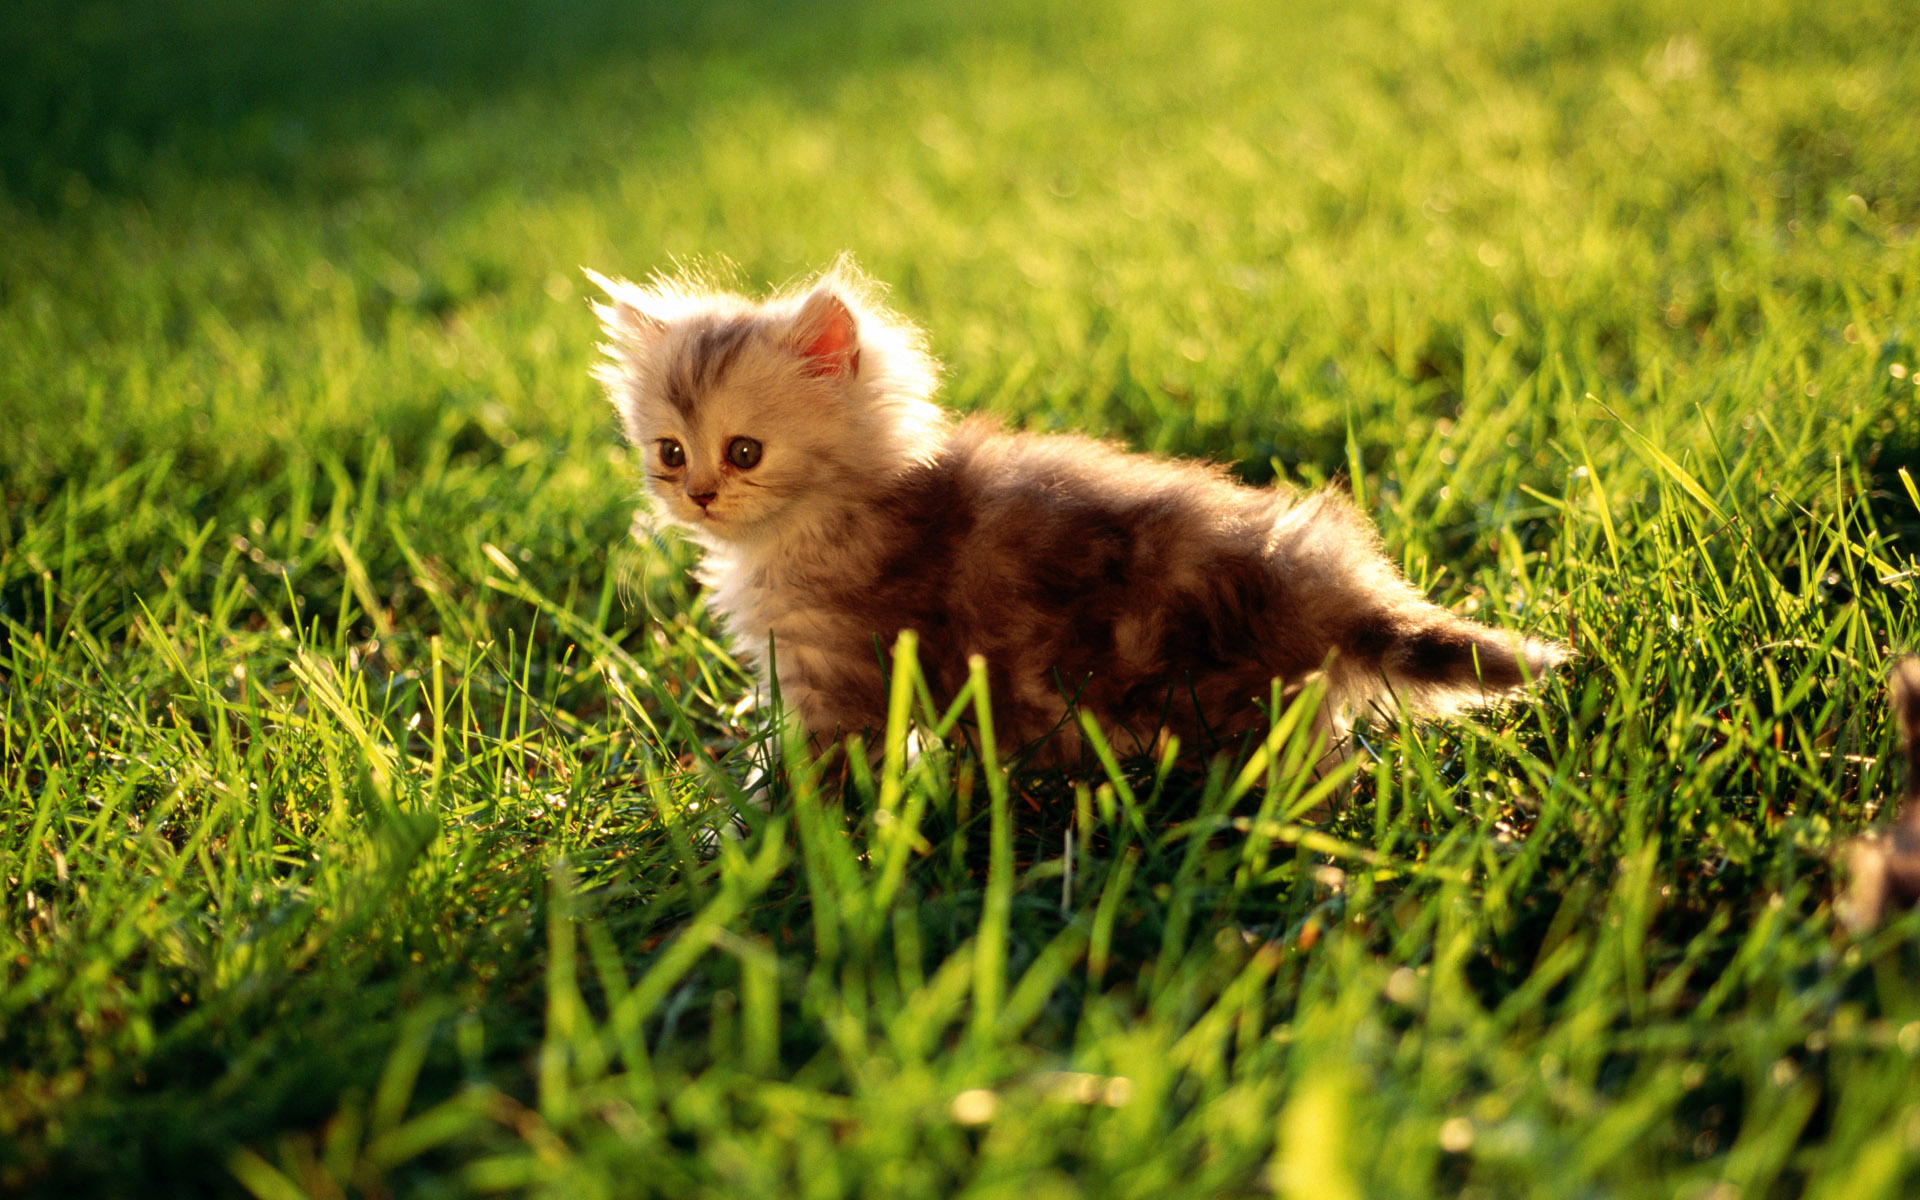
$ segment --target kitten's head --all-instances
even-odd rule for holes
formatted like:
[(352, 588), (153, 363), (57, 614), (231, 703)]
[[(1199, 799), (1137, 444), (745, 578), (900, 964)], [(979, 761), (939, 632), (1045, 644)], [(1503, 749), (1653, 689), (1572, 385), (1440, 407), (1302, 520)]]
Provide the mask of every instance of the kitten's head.
[(596, 370), (644, 462), (650, 490), (665, 513), (705, 543), (751, 543), (792, 531), (834, 509), (860, 504), (902, 468), (931, 452), (944, 417), (929, 399), (936, 373), (916, 330), (870, 302), (869, 287), (845, 261), (805, 288), (758, 303), (705, 287), (692, 277), (658, 278), (644, 286), (588, 274), (610, 297), (595, 308), (611, 341), (604, 347), (610, 360)]

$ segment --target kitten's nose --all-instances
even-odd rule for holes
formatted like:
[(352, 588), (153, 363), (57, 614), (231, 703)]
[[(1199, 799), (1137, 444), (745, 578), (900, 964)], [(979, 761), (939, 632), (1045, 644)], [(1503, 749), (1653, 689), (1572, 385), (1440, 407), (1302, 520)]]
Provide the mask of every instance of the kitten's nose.
[(709, 490), (701, 492), (688, 492), (689, 497), (704, 510), (708, 507), (717, 496), (717, 492)]

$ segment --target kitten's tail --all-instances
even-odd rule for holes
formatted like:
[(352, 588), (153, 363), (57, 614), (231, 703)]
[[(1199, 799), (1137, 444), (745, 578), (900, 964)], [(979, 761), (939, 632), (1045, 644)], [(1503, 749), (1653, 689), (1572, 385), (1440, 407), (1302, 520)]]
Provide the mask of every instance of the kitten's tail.
[(1550, 671), (1570, 660), (1573, 652), (1565, 645), (1485, 627), (1424, 602), (1395, 613), (1377, 613), (1360, 620), (1349, 633), (1349, 669), (1369, 675), (1373, 693), (1388, 689), (1398, 701), (1421, 715), (1444, 716), (1516, 696), (1539, 684)]

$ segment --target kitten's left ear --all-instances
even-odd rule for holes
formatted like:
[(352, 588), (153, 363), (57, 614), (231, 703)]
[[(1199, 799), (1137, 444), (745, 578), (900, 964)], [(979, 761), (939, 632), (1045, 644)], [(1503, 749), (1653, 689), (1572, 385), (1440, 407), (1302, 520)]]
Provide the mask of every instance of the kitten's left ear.
[(633, 302), (639, 290), (632, 284), (607, 278), (589, 268), (581, 268), (589, 279), (609, 296), (611, 303), (596, 303), (592, 306), (606, 331), (626, 353), (650, 351), (665, 331), (665, 322)]
[(793, 330), (793, 341), (804, 361), (808, 374), (822, 378), (851, 378), (857, 374), (859, 362), (858, 328), (853, 313), (830, 288), (821, 287), (807, 297), (795, 319)]

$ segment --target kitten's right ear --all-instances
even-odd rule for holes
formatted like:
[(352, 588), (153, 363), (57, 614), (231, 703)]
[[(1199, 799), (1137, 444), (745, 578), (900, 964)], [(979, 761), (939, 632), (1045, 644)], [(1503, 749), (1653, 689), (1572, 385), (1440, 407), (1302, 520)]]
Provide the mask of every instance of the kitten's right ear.
[(648, 352), (656, 345), (667, 328), (664, 320), (646, 311), (638, 302), (642, 294), (640, 289), (624, 281), (610, 279), (589, 268), (582, 268), (584, 274), (610, 298), (608, 303), (595, 303), (593, 307), (604, 328), (621, 352), (629, 357)]
[(853, 313), (830, 286), (820, 286), (807, 296), (794, 320), (793, 337), (809, 375), (819, 378), (849, 378), (858, 373), (860, 353), (858, 326)]

